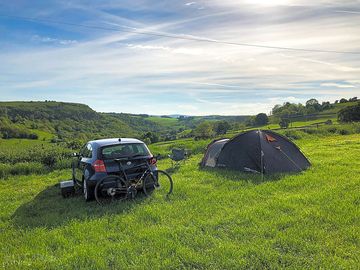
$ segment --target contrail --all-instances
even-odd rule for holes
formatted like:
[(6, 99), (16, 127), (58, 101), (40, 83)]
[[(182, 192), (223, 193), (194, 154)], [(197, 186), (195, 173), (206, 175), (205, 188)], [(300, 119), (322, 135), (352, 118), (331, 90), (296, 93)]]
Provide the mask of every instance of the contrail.
[(343, 10), (339, 10), (335, 12), (340, 13), (345, 13), (356, 14), (360, 14), (360, 11), (353, 11)]

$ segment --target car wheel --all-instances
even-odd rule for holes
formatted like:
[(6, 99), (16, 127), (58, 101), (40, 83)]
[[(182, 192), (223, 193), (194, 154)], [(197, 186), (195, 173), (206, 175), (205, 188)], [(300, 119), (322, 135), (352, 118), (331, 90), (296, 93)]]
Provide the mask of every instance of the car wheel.
[(85, 200), (86, 201), (90, 201), (94, 199), (94, 189), (89, 186), (87, 181), (86, 178), (83, 181), (83, 193)]

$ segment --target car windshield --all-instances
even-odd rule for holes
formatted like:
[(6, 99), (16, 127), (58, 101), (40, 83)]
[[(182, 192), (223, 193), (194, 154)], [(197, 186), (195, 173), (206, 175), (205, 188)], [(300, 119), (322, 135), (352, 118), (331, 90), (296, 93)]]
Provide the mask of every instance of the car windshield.
[(103, 159), (112, 159), (125, 157), (146, 156), (150, 155), (150, 154), (147, 148), (144, 144), (140, 143), (135, 143), (133, 144), (123, 144), (107, 146), (103, 148), (102, 148), (101, 152)]

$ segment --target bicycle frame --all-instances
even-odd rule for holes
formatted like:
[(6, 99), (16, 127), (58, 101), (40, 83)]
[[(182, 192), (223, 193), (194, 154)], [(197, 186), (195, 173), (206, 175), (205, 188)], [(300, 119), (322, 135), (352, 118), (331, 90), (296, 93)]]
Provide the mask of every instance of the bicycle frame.
[[(131, 168), (132, 169), (144, 166), (148, 167), (147, 168), (143, 173), (140, 178), (135, 179), (135, 185), (137, 185), (142, 182), (145, 177), (149, 174), (153, 174), (152, 173), (150, 166), (148, 162), (143, 162), (145, 163), (139, 164)], [(131, 183), (130, 182), (130, 181), (127, 174), (126, 173), (127, 169), (124, 169), (122, 165), (121, 166), (121, 161), (124, 161), (128, 159), (115, 159), (114, 161), (118, 163), (119, 169), (123, 176), (127, 184)]]

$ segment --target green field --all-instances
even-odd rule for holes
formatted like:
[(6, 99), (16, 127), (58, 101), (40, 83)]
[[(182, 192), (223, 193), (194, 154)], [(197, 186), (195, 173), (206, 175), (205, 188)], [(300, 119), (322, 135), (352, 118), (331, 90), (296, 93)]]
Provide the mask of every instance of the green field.
[[(174, 194), (168, 201), (154, 195), (149, 198), (140, 197), (133, 201), (102, 207), (93, 202), (87, 203), (80, 197), (64, 199), (59, 194), (58, 182), (70, 177), (70, 170), (55, 171), (49, 174), (25, 176), (13, 176), (0, 181), (0, 268), (5, 269), (177, 269), (267, 269), (288, 268), (357, 269), (360, 262), (360, 169), (357, 161), (360, 154), (360, 134), (338, 135), (300, 139), (297, 143), (314, 164), (309, 170), (300, 174), (268, 177), (263, 180), (257, 176), (214, 170), (199, 170), (198, 165), (202, 154), (196, 154), (177, 170), (172, 171), (175, 184)], [(160, 160), (160, 166), (165, 169), (170, 167), (169, 160)], [(161, 143), (153, 146), (153, 152), (162, 148)]]
[(177, 118), (166, 118), (154, 116), (151, 116), (146, 119), (153, 122), (154, 122), (163, 126), (169, 127), (176, 126), (180, 126)]

